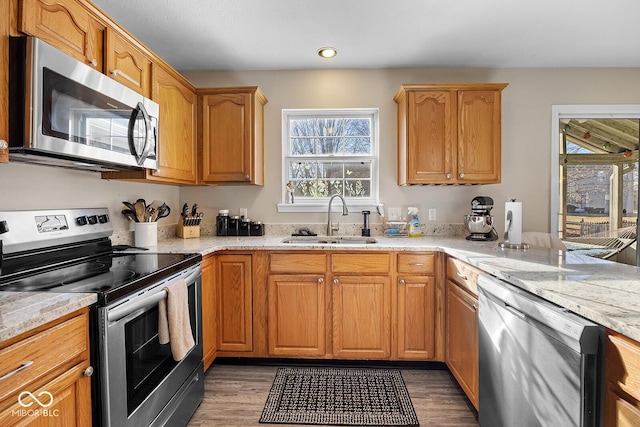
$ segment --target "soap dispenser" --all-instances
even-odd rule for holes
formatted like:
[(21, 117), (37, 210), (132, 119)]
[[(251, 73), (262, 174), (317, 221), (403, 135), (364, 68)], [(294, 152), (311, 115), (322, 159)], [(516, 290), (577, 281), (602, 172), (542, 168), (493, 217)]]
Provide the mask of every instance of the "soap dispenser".
[(363, 221), (362, 236), (366, 237), (370, 237), (370, 233), (369, 220), (370, 211), (362, 211), (363, 217)]

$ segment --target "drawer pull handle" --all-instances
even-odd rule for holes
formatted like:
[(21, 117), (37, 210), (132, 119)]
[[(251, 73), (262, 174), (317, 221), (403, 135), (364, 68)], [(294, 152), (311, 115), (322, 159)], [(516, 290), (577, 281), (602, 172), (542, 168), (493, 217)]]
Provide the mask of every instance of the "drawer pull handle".
[(464, 280), (468, 280), (468, 277), (467, 276), (462, 274), (458, 272), (457, 273), (458, 277), (459, 277)]
[(410, 262), (409, 265), (412, 266), (423, 266), (426, 264), (422, 263), (414, 262)]
[(29, 368), (35, 362), (31, 361), (26, 361), (28, 362), (25, 362), (20, 366), (14, 370), (0, 377), (0, 381), (6, 380), (7, 379)]

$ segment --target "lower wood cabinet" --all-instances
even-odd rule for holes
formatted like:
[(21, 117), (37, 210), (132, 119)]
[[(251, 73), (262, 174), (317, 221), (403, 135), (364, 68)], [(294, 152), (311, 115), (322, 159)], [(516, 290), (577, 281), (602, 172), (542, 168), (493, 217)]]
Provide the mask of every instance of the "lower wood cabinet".
[(217, 332), (217, 351), (222, 352), (226, 351), (233, 352), (251, 352), (253, 348), (253, 311), (252, 258), (251, 254), (216, 255), (215, 269), (217, 288), (217, 305), (218, 309), (217, 318), (218, 325)]
[[(91, 401), (91, 377), (90, 379), (88, 309), (84, 309), (47, 324), (6, 342), (0, 344), (0, 374), (4, 376), (9, 373), (16, 371), (14, 375), (4, 378), (0, 383), (0, 426), (60, 426), (81, 427), (90, 426), (92, 422)], [(33, 400), (32, 395), (38, 397), (44, 406)], [(17, 372), (18, 368), (30, 362), (29, 366)], [(30, 392), (21, 397), (19, 402), (17, 397), (23, 392)]]
[(203, 355), (204, 369), (207, 370), (214, 360), (216, 355), (217, 345), (217, 291), (215, 269), (215, 256), (210, 256), (203, 259), (202, 264), (202, 300), (201, 304), (202, 310), (202, 333)]
[(421, 360), (430, 360), (435, 358), (435, 333), (436, 313), (435, 298), (436, 294), (435, 277), (435, 253), (399, 253), (397, 257), (397, 274), (395, 287), (397, 312), (397, 334), (396, 343), (397, 355), (398, 359)]
[(369, 359), (384, 359), (390, 357), (391, 341), (391, 291), (390, 280), (389, 276), (337, 275), (332, 279), (333, 321), (333, 356), (340, 358)]
[(634, 427), (640, 425), (640, 343), (612, 331), (607, 331), (605, 346), (605, 383), (604, 426)]
[(448, 258), (447, 262), (446, 301), (445, 313), (446, 357), (447, 365), (473, 405), (477, 410), (479, 403), (479, 359), (478, 336), (478, 304), (477, 290), (477, 270), (470, 266), (456, 259)]

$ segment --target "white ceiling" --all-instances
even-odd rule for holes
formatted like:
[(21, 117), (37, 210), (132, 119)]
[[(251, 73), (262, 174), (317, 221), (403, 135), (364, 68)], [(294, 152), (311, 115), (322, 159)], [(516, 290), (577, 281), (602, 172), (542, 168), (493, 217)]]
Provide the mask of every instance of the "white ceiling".
[[(640, 1), (634, 0), (92, 0), (96, 4), (176, 69), (181, 70), (260, 70), (346, 68), (484, 67), (640, 67)], [(338, 48), (339, 56), (330, 60), (318, 58), (316, 51), (325, 45)]]

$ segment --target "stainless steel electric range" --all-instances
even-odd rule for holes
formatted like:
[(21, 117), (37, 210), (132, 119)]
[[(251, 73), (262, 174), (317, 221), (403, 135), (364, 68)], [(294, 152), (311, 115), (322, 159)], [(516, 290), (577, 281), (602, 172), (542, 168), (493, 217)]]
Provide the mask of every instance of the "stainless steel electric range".
[[(96, 293), (98, 301), (90, 310), (91, 361), (95, 372), (92, 381), (93, 418), (95, 426), (185, 426), (200, 403), (204, 394), (201, 331), (201, 254), (186, 254), (116, 251), (109, 237), (114, 232), (107, 208), (18, 211), (0, 211), (0, 291)], [(190, 325), (196, 344), (182, 360), (174, 361), (169, 344), (160, 344), (158, 337), (158, 302), (166, 296), (165, 286), (179, 280), (187, 282)]]

